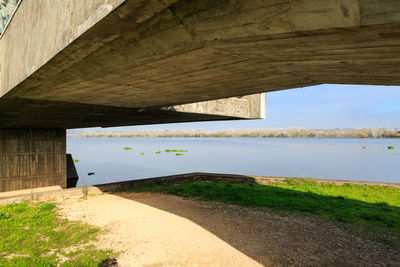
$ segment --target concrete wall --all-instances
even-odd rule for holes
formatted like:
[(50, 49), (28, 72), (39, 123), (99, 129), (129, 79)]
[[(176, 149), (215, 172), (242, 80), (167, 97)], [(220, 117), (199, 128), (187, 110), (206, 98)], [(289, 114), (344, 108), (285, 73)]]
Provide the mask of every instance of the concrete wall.
[(34, 188), (59, 185), (65, 189), (66, 184), (66, 131), (58, 129), (0, 129), (0, 192)]

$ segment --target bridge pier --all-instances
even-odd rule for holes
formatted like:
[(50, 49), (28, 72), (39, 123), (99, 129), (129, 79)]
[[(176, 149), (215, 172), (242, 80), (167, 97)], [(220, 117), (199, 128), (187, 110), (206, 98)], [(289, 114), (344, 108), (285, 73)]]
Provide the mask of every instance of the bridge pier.
[(66, 129), (16, 129), (0, 128), (0, 192), (51, 186), (57, 186), (66, 187)]

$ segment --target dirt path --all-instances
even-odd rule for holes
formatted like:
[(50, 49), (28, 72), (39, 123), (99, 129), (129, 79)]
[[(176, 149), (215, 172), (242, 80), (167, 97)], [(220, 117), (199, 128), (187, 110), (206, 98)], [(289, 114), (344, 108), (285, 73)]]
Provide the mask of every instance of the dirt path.
[(311, 217), (291, 215), (277, 215), (265, 209), (238, 207), (224, 204), (186, 199), (173, 196), (145, 193), (122, 193), (117, 195), (103, 195), (90, 197), (86, 200), (67, 200), (60, 205), (62, 214), (71, 219), (84, 220), (92, 224), (107, 228), (109, 233), (104, 234), (99, 244), (102, 248), (111, 248), (118, 251), (123, 251), (117, 260), (120, 266), (290, 266), (400, 266), (400, 249), (388, 249), (382, 245), (355, 237), (344, 232), (331, 223)]

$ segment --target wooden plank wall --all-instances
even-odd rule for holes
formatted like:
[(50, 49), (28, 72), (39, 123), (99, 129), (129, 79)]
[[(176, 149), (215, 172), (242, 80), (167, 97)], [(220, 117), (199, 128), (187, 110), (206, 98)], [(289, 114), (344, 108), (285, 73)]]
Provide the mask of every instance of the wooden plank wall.
[(59, 185), (64, 189), (66, 186), (66, 130), (62, 129), (0, 129), (0, 192), (42, 187)]

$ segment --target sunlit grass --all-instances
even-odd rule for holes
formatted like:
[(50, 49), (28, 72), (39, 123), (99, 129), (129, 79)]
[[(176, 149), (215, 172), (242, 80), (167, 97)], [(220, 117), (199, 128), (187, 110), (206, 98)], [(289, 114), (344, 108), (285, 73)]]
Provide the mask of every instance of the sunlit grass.
[(54, 204), (50, 203), (42, 203), (34, 204), (27, 202), (0, 206), (0, 266), (97, 266), (104, 260), (110, 257), (113, 253), (109, 251), (97, 249), (91, 242), (96, 240), (99, 228), (82, 223), (69, 221), (60, 217), (57, 212)]

